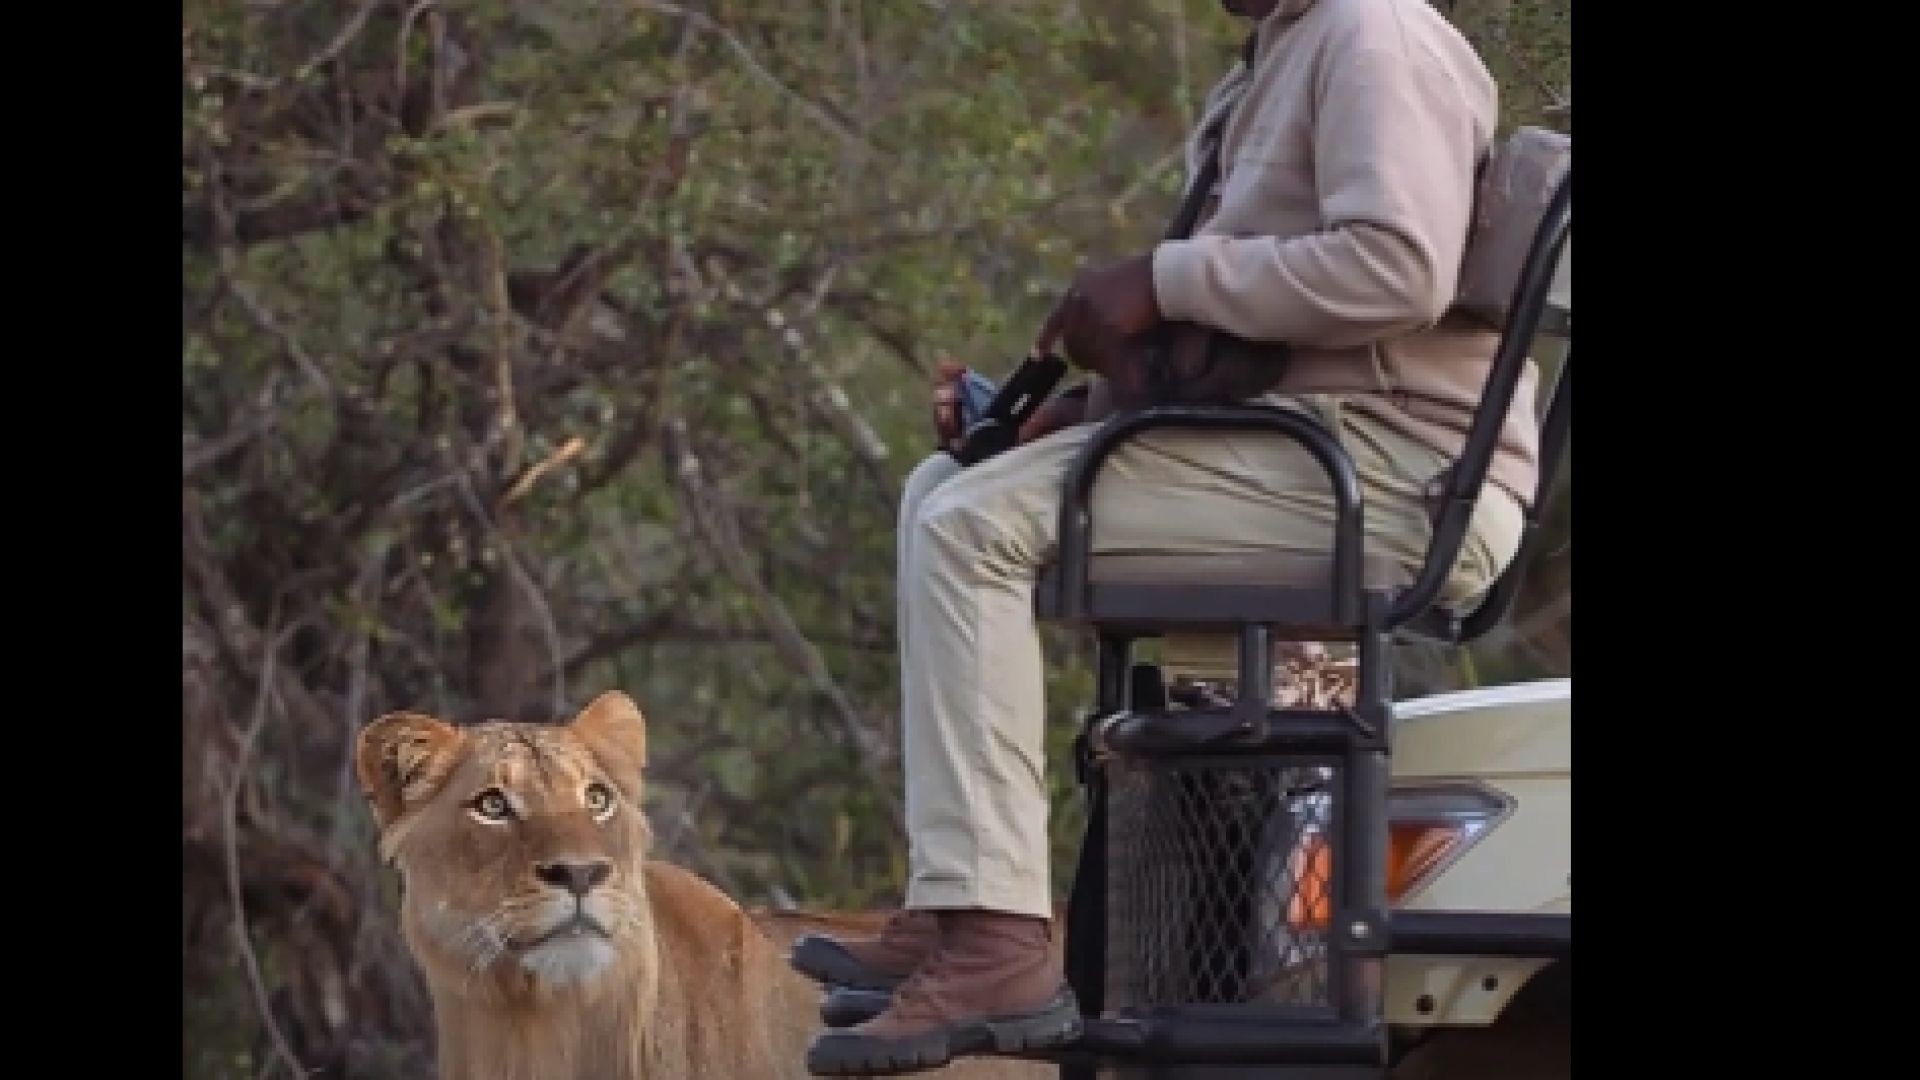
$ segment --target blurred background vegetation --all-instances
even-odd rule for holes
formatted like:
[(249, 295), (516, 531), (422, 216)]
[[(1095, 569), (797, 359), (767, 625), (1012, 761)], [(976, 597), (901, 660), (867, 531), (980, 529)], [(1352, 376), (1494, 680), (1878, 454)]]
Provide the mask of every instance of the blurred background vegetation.
[[(1008, 370), (1077, 261), (1132, 252), (1153, 240), (1173, 206), (1185, 127), (1246, 31), (1213, 0), (345, 0), (184, 0), (183, 27), (183, 1064), (189, 1077), (285, 1076), (288, 1057), (327, 1076), (424, 1076), (430, 1015), (396, 930), (396, 880), (380, 865), (348, 764), (355, 729), (382, 711), (412, 707), (456, 719), (565, 717), (600, 689), (627, 689), (651, 717), (652, 807), (663, 856), (699, 870), (748, 905), (869, 906), (893, 902), (902, 877), (893, 618), (894, 507), (904, 473), (930, 448), (925, 389), (934, 359), (951, 354), (996, 375)], [(1512, 623), (1466, 655), (1408, 655), (1404, 693), (1570, 673), (1569, 474)], [(1503, 84), (1505, 120), (1570, 128), (1569, 0), (1462, 0), (1455, 13)], [(1063, 749), (1090, 697), (1086, 642), (1054, 634), (1050, 729)], [(1063, 757), (1053, 823), (1063, 872), (1080, 819)]]

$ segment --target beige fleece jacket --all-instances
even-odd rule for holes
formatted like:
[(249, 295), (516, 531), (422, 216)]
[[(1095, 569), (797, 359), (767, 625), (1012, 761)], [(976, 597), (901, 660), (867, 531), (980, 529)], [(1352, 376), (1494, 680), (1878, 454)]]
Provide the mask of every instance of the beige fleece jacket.
[[(1449, 455), (1459, 453), (1499, 336), (1463, 315), (1450, 313), (1473, 205), (1476, 166), (1490, 147), (1497, 119), (1497, 87), (1469, 44), (1426, 0), (1282, 0), (1260, 26), (1251, 65), (1237, 64), (1207, 97), (1207, 116), (1232, 105), (1234, 112), (1221, 134), (1221, 183), (1193, 239), (1160, 243), (1153, 255), (1154, 288), (1163, 314), (1248, 338), (1289, 342), (1293, 359), (1275, 394), (1332, 394)], [(1524, 502), (1532, 501), (1537, 473), (1536, 369), (1529, 363), (1494, 461), (1492, 479)], [(1200, 144), (1204, 121), (1187, 150), (1190, 177), (1209, 147)]]

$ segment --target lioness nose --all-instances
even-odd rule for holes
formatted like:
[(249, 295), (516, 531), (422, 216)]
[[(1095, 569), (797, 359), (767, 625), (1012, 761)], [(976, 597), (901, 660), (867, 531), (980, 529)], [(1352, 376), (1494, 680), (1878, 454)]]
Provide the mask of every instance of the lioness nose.
[(577, 896), (583, 897), (594, 888), (605, 882), (611, 872), (611, 863), (606, 859), (579, 862), (573, 861), (558, 861), (538, 864), (535, 869), (536, 876), (545, 883), (566, 889)]

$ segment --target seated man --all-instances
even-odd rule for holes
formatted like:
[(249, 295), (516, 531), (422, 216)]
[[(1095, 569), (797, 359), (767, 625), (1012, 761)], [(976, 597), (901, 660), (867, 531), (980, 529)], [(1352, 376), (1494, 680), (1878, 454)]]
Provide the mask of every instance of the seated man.
[[(1229, 11), (1258, 20), (1247, 56), (1208, 97), (1209, 120), (1233, 110), (1214, 145), (1206, 122), (1189, 148), (1189, 169), (1218, 149), (1221, 173), (1211, 212), (1190, 239), (1168, 241), (1115, 265), (1083, 270), (1035, 344), (1040, 351), (1060, 340), (1073, 362), (1115, 385), (1137, 379), (1135, 340), (1166, 319), (1196, 324), (1257, 342), (1285, 342), (1290, 358), (1278, 386), (1259, 400), (1316, 413), (1351, 454), (1363, 486), (1367, 551), (1417, 570), (1431, 535), (1425, 488), (1461, 449), (1499, 337), (1451, 309), (1474, 201), (1476, 169), (1496, 133), (1496, 86), (1468, 43), (1426, 0), (1224, 0)], [(1034, 418), (1019, 447), (964, 471), (944, 452), (926, 459), (909, 478), (899, 520), (898, 571), (905, 788), (911, 856), (905, 906), (877, 940), (828, 943), (794, 962), (826, 983), (898, 988), (883, 1015), (815, 1041), (813, 1064), (837, 1071), (947, 1060), (954, 1037), (991, 1020), (997, 1036), (1037, 1050), (1077, 1036), (1077, 1009), (1052, 944), (1042, 658), (1034, 611), (1035, 576), (1054, 556), (1063, 477), (1094, 428), (1103, 394), (1097, 379), (1092, 398), (1061, 396)], [(1332, 500), (1324, 472), (1298, 444), (1273, 435), (1160, 431), (1125, 446), (1110, 459), (1094, 497), (1095, 553), (1325, 555), (1330, 545)], [(1442, 600), (1457, 603), (1487, 588), (1514, 556), (1535, 478), (1534, 373), (1529, 369), (1504, 430), (1488, 486)], [(954, 438), (952, 366), (943, 366), (935, 413), (943, 440)]]

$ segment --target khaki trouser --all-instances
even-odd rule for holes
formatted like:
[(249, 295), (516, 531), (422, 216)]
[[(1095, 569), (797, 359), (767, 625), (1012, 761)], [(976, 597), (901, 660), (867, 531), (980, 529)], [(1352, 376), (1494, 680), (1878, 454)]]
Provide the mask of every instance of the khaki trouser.
[[(1051, 914), (1042, 655), (1033, 608), (1035, 576), (1054, 556), (1060, 496), (1066, 472), (1096, 425), (1081, 423), (962, 471), (944, 452), (929, 457), (910, 475), (901, 505), (898, 554), (903, 746), (910, 863), (908, 908), (981, 908), (1046, 917)], [(1298, 444), (1271, 434), (1152, 432), (1109, 457), (1092, 498), (1095, 553), (1325, 552), (1330, 542), (1332, 498), (1323, 470)], [(1329, 423), (1355, 462), (1364, 500), (1367, 549), (1419, 566), (1431, 533), (1421, 487), (1447, 463), (1439, 453), (1341, 407), (1338, 398), (1300, 399)], [(1523, 514), (1511, 497), (1489, 484), (1443, 598), (1461, 600), (1486, 588), (1517, 550)]]

